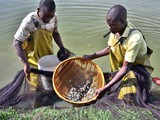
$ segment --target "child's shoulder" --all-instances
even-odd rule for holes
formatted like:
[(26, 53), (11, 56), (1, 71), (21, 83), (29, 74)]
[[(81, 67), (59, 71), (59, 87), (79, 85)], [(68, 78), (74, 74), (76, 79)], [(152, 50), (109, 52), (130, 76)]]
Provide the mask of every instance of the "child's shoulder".
[(31, 12), (27, 15), (26, 16), (24, 19), (24, 20), (31, 21), (34, 16), (35, 19), (36, 15), (36, 12)]
[(37, 19), (37, 15), (36, 12), (30, 12), (30, 13), (26, 15), (27, 16), (23, 18), (22, 23), (25, 24), (32, 24), (34, 19)]
[(27, 15), (26, 16), (22, 21), (21, 26), (21, 27), (26, 28), (31, 31), (34, 31), (31, 29), (35, 29), (33, 28), (35, 27), (33, 18), (35, 18), (36, 14), (35, 12), (32, 12)]

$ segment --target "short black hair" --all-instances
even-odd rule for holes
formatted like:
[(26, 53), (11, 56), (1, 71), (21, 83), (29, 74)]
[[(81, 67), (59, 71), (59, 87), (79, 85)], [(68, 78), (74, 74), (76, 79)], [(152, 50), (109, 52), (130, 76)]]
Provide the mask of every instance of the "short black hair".
[(127, 11), (125, 7), (121, 5), (116, 5), (111, 8), (110, 9), (107, 14), (108, 15), (109, 15), (117, 19), (126, 21), (127, 17)]
[(49, 10), (51, 12), (55, 11), (56, 7), (54, 0), (41, 0), (39, 4), (39, 8), (46, 7), (48, 11)]

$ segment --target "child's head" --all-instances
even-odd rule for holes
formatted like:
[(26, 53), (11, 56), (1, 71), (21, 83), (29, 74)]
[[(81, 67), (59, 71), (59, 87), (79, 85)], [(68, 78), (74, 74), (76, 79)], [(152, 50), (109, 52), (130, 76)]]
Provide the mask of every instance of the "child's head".
[(41, 18), (44, 23), (47, 23), (54, 17), (56, 8), (55, 2), (52, 0), (41, 0), (39, 4), (38, 12), (38, 16)]
[(109, 26), (110, 31), (115, 34), (116, 33), (118, 32), (122, 34), (123, 33), (125, 28), (127, 24), (127, 12), (126, 8), (121, 5), (116, 5), (112, 7), (108, 12), (106, 18), (107, 23)]

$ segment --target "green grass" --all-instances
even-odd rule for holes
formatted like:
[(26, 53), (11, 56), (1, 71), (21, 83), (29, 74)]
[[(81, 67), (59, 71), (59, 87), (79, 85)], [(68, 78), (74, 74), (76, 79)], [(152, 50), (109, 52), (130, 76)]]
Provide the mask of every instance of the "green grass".
[(2, 109), (0, 111), (0, 120), (156, 120), (153, 116), (151, 112), (143, 110), (136, 111), (136, 110), (125, 109), (120, 109), (114, 106), (112, 109), (112, 113), (110, 110), (103, 110), (97, 109), (90, 107), (82, 109), (80, 108), (73, 108), (57, 110), (50, 107), (44, 107), (38, 108), (34, 110), (24, 110), (22, 109), (16, 110), (12, 108)]

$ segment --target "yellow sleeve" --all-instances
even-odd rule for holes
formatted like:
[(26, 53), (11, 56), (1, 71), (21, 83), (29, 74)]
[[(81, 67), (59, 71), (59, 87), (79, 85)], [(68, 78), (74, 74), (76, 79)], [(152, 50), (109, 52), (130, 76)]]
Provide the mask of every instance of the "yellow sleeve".
[(113, 43), (114, 35), (113, 33), (110, 33), (108, 41), (108, 46), (113, 46), (114, 42)]
[(131, 63), (135, 62), (135, 60), (137, 56), (140, 51), (140, 50), (142, 43), (143, 37), (142, 39), (140, 34), (133, 34), (128, 41), (126, 49), (125, 58), (125, 59), (127, 62), (131, 62)]

